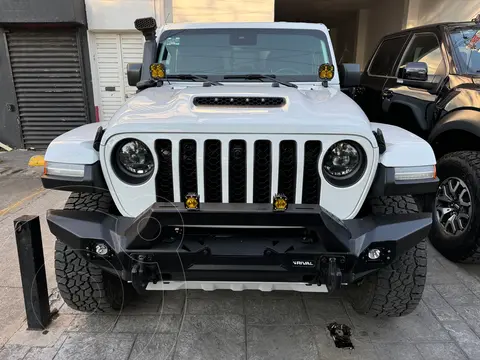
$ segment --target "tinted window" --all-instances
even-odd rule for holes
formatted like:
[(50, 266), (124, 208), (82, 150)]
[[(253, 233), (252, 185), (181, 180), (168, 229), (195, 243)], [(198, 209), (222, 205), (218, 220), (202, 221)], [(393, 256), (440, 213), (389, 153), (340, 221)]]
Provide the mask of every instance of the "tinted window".
[(317, 30), (271, 29), (243, 29), (227, 28), (225, 29), (191, 29), (176, 31), (171, 30), (163, 33), (160, 40), (159, 61), (166, 65), (167, 75), (181, 74), (212, 75), (273, 74), (280, 79), (304, 81), (318, 80), (318, 67), (325, 63), (332, 63), (327, 37), (324, 32)]
[(440, 45), (435, 35), (431, 34), (423, 34), (419, 35), (415, 35), (410, 43), (404, 56), (400, 64), (400, 69), (403, 69), (408, 62), (423, 62), (427, 64), (429, 77), (432, 77), (436, 75), (443, 75), (445, 71)]
[(406, 36), (385, 40), (380, 46), (370, 66), (369, 72), (371, 75), (384, 76), (388, 76), (391, 72), (406, 40)]
[(472, 26), (470, 27), (452, 29), (451, 36), (453, 47), (457, 55), (456, 63), (460, 73), (478, 75), (480, 74), (480, 26)]

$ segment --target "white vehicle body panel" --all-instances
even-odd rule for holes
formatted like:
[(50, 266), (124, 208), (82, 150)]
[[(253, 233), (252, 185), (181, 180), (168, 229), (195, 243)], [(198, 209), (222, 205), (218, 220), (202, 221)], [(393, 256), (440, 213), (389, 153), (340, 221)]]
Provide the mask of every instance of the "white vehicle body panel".
[[(247, 144), (253, 144), (254, 140), (267, 139), (272, 142), (272, 150), (278, 147), (281, 140), (295, 140), (298, 148), (303, 148), (303, 142), (310, 140), (321, 140), (323, 149), (318, 163), (321, 164), (327, 149), (337, 141), (346, 140), (352, 140), (358, 142), (365, 150), (367, 157), (367, 165), (363, 176), (358, 182), (351, 186), (343, 188), (334, 187), (328, 183), (319, 168), (321, 181), (320, 204), (341, 219), (353, 219), (360, 209), (367, 195), (374, 178), (378, 160), (378, 149), (373, 147), (369, 141), (361, 136), (313, 134), (309, 135), (302, 135), (294, 134), (290, 135), (264, 134), (244, 134), (240, 133), (224, 134), (214, 134), (170, 133), (165, 136), (159, 133), (133, 133), (117, 135), (111, 138), (101, 150), (102, 166), (106, 181), (119, 210), (123, 215), (136, 217), (156, 201), (162, 201), (162, 199), (156, 199), (155, 178), (159, 170), (157, 161), (154, 156), (156, 171), (148, 181), (139, 185), (133, 185), (125, 183), (115, 175), (110, 159), (115, 146), (121, 140), (132, 137), (143, 141), (155, 154), (154, 143), (156, 139), (169, 138), (172, 142), (172, 154), (178, 153), (174, 146), (182, 139), (195, 139), (198, 147), (204, 140), (213, 139), (220, 139), (225, 146), (229, 140), (236, 139), (245, 140)], [(203, 168), (203, 152), (197, 147), (197, 160), (202, 166), (197, 166), (197, 177), (200, 200), (204, 198), (202, 182), (203, 173), (199, 170)], [(177, 186), (179, 182), (179, 170), (173, 165), (174, 202), (184, 201)], [(272, 165), (272, 197), (277, 191), (278, 169)], [(253, 181), (253, 163), (247, 163), (247, 185)], [(298, 151), (297, 156), (297, 170), (303, 170), (303, 152)], [(228, 166), (222, 167), (222, 185), (228, 184)], [(247, 203), (253, 202), (252, 194), (247, 192)], [(227, 154), (222, 160), (228, 165), (228, 150), (221, 153)], [(301, 192), (301, 181), (297, 181), (297, 193)], [(228, 187), (221, 194), (228, 194)], [(225, 196), (222, 202), (229, 202)], [(298, 172), (296, 176), (304, 176)], [(272, 159), (278, 158), (273, 154)], [(172, 164), (179, 164), (174, 160)], [(296, 195), (297, 200), (302, 198)]]
[[(318, 90), (301, 91), (297, 89), (284, 87), (274, 88), (269, 84), (265, 84), (261, 87), (236, 86), (229, 85), (205, 88), (196, 86), (178, 90), (173, 90), (167, 86), (147, 89), (138, 94), (121, 108), (111, 120), (102, 141), (102, 145), (106, 144), (111, 136), (118, 134), (151, 132), (158, 133), (207, 133), (298, 134), (335, 134), (360, 135), (370, 140), (373, 147), (376, 142), (371, 130), (368, 119), (358, 105), (338, 89), (322, 87)], [(286, 105), (282, 107), (261, 108), (257, 107), (196, 107), (193, 103), (193, 99), (198, 96), (222, 96), (233, 97), (237, 96), (258, 97), (286, 97)]]
[(371, 123), (372, 130), (376, 130), (379, 128), (383, 133), (385, 139), (387, 151), (380, 156), (380, 163), (387, 167), (406, 167), (430, 165), (436, 165), (436, 159), (433, 150), (427, 142), (416, 135), (409, 132), (401, 128), (395, 126), (377, 123)]
[(49, 145), (45, 155), (45, 161), (50, 162), (54, 162), (76, 164), (82, 164), (89, 165), (99, 161), (99, 153), (93, 149), (93, 144), (97, 130), (101, 126), (105, 127), (108, 123), (104, 122), (98, 122), (96, 123), (87, 124), (76, 128), (61, 135), (51, 142)]

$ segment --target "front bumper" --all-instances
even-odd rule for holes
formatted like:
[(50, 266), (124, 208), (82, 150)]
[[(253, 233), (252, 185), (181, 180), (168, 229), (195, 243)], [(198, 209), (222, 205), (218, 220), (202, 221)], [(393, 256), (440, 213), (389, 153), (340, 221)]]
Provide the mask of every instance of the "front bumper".
[[(104, 270), (120, 274), (123, 279), (132, 282), (139, 292), (150, 283), (177, 281), (278, 282), (293, 282), (319, 285), (324, 284), (330, 289), (356, 281), (371, 272), (388, 265), (400, 254), (408, 250), (427, 237), (431, 224), (431, 214), (410, 214), (372, 217), (342, 221), (317, 205), (291, 205), (285, 212), (273, 212), (271, 204), (202, 204), (201, 210), (186, 210), (183, 204), (156, 203), (136, 219), (99, 213), (70, 210), (48, 210), (47, 219), (51, 232), (61, 241), (77, 251), (80, 255)], [(108, 253), (102, 257), (95, 251), (98, 244), (108, 245)], [(379, 259), (369, 259), (368, 254), (371, 249), (380, 249)]]

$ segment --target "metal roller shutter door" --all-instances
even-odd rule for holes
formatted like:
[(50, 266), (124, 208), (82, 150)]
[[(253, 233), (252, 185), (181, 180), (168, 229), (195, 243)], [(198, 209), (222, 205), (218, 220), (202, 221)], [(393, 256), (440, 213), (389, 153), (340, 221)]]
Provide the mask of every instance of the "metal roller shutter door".
[(85, 86), (76, 29), (62, 29), (57, 31), (49, 30), (24, 31), (12, 30), (7, 35), (8, 46), (15, 87), (21, 128), (25, 148), (45, 149), (54, 138), (65, 132), (88, 122), (85, 94)]

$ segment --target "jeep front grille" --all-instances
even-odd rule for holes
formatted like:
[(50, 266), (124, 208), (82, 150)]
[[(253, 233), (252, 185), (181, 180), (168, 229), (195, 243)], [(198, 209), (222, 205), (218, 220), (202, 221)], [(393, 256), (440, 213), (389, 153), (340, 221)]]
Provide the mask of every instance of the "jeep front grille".
[(158, 139), (155, 144), (159, 167), (156, 177), (156, 191), (158, 201), (183, 201), (184, 196), (189, 192), (200, 193), (202, 201), (218, 203), (222, 202), (237, 203), (251, 202), (256, 203), (268, 203), (272, 201), (272, 194), (283, 193), (288, 197), (290, 203), (316, 204), (320, 203), (320, 177), (318, 173), (318, 161), (321, 151), (321, 142), (316, 140), (299, 143), (293, 140), (285, 140), (273, 143), (262, 139), (251, 141), (233, 139), (227, 142), (215, 139), (202, 140), (184, 139), (177, 141)]

